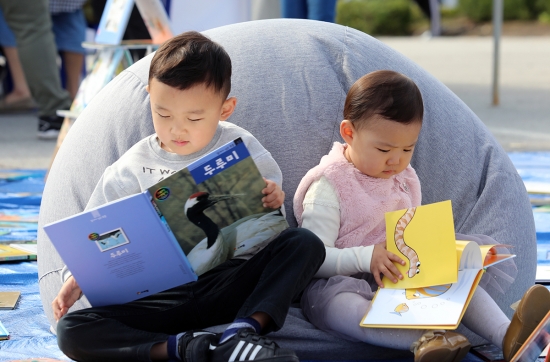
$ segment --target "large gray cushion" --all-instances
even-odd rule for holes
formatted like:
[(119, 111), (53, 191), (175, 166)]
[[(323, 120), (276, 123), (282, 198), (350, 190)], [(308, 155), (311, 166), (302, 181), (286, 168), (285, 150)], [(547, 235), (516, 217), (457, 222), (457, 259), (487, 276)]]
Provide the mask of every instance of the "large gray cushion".
[[(507, 314), (511, 316), (510, 304), (519, 299), (527, 288), (534, 283), (536, 256), (535, 230), (530, 205), (522, 182), (507, 155), (472, 111), (448, 89), (416, 64), (377, 40), (356, 30), (333, 24), (304, 20), (276, 19), (235, 24), (204, 32), (227, 49), (233, 61), (232, 95), (238, 98), (236, 110), (229, 120), (252, 132), (272, 154), (282, 169), (289, 222), (295, 226), (291, 204), (294, 192), (302, 176), (329, 151), (333, 142), (339, 140), (339, 126), (346, 92), (356, 79), (369, 72), (379, 69), (391, 69), (404, 73), (416, 81), (422, 92), (426, 108), (423, 128), (412, 163), (420, 177), (424, 204), (451, 199), (457, 232), (487, 234), (502, 243), (513, 245), (519, 274), (507, 295), (488, 290)], [(56, 158), (44, 191), (38, 233), (40, 287), (41, 297), (49, 320), (55, 325), (50, 305), (61, 285), (59, 271), (63, 264), (41, 227), (45, 224), (82, 211), (103, 170), (136, 142), (153, 132), (148, 97), (145, 88), (151, 56), (143, 59), (119, 75), (94, 98), (71, 129)], [(316, 329), (304, 319), (299, 309), (293, 307), (284, 328), (274, 336), (282, 345), (296, 350), (303, 359), (350, 359), (381, 358), (396, 355), (394, 351), (336, 338)], [(461, 329), (475, 343), (481, 341), (468, 331)], [(81, 301), (74, 308), (86, 307), (86, 301)]]

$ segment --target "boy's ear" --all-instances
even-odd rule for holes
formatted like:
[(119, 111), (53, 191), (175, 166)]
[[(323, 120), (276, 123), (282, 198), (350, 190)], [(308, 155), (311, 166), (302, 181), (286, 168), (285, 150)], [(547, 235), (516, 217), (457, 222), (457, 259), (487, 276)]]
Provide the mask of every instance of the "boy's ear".
[(148, 84), (147, 86), (146, 84), (145, 89), (147, 92), (148, 93), (150, 93), (150, 88)]
[(355, 129), (351, 121), (347, 120), (343, 120), (340, 125), (340, 133), (345, 143), (350, 144), (353, 140), (354, 137)]
[(237, 103), (237, 99), (235, 97), (231, 97), (231, 98), (226, 99), (222, 105), (222, 107), (220, 117), (220, 121), (224, 121), (229, 118), (234, 111), (235, 108)]

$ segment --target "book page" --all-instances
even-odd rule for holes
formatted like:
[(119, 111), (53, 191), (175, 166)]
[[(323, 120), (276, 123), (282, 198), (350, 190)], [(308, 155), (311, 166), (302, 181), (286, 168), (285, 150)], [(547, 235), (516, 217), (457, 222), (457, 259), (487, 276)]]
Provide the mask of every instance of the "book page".
[(14, 243), (10, 244), (11, 247), (31, 254), (37, 254), (37, 243)]
[(406, 266), (396, 265), (405, 278), (394, 284), (385, 280), (385, 288), (400, 289), (452, 283), (457, 282), (457, 263), (454, 224), (452, 212), (451, 201), (445, 201), (409, 209), (386, 213), (386, 226), (387, 250), (392, 252), (405, 261)]
[(516, 255), (508, 253), (504, 254), (503, 253), (499, 253), (497, 249), (499, 246), (504, 247), (511, 247), (507, 245), (480, 245), (479, 247), (480, 249), (484, 267), (488, 267), (512, 258)]
[(457, 259), (459, 266), (459, 270), (470, 269), (481, 269), (483, 265), (482, 260), (482, 256), (479, 245), (475, 242), (471, 241), (456, 240)]
[(457, 283), (422, 288), (400, 289), (379, 289), (369, 311), (360, 325), (366, 327), (395, 328), (424, 328), (428, 329), (433, 327), (455, 329), (463, 314), (465, 305), (473, 288), (479, 280), (482, 273), (478, 270), (468, 269), (459, 272)]

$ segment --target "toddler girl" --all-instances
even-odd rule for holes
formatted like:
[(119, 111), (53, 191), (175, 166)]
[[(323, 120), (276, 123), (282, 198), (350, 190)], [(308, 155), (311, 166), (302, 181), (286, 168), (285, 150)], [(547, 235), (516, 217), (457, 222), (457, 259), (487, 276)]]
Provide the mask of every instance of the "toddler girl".
[[(294, 211), (300, 226), (311, 230), (325, 243), (326, 259), (313, 280), (304, 292), (301, 303), (304, 312), (311, 322), (319, 328), (346, 338), (395, 349), (411, 349), (415, 355), (415, 361), (460, 361), (468, 352), (470, 345), (467, 339), (459, 333), (441, 330), (385, 329), (360, 327), (359, 323), (367, 310), (377, 288), (382, 286), (381, 273), (394, 282), (403, 277), (393, 263), (406, 264), (403, 260), (385, 249), (385, 212), (421, 205), (421, 192), (419, 180), (410, 163), (422, 125), (423, 105), (421, 93), (415, 83), (404, 75), (391, 71), (376, 71), (363, 76), (349, 89), (344, 108), (344, 118), (340, 126), (340, 132), (346, 144), (335, 143), (330, 153), (322, 158), (320, 164), (309, 171), (298, 186), (294, 200)], [(477, 288), (462, 320), (466, 327), (503, 349), (505, 360), (509, 360), (550, 309), (550, 293), (544, 286), (536, 285), (526, 292), (511, 322), (482, 286)], [(457, 234), (458, 239), (475, 241), (481, 244), (496, 244), (495, 240), (483, 235), (469, 236)], [(512, 262), (508, 275), (501, 279), (511, 284), (517, 270)]]

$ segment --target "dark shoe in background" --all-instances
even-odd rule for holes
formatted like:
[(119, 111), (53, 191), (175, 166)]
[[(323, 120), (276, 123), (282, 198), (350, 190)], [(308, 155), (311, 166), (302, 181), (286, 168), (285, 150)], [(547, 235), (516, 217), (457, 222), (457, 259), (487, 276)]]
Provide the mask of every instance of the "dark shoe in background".
[(46, 140), (55, 139), (58, 137), (64, 118), (59, 116), (39, 116), (38, 134), (38, 138)]

